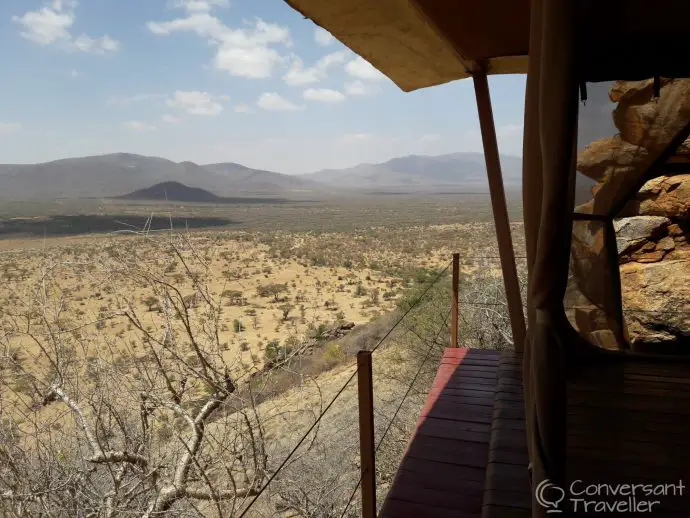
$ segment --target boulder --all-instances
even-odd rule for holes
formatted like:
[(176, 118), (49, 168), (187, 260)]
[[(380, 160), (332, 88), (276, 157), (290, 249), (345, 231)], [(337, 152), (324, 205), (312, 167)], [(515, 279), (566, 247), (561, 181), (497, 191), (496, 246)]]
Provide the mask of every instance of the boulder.
[(613, 119), (622, 139), (631, 144), (644, 147), (651, 153), (655, 155), (663, 151), (690, 119), (690, 81), (681, 79), (664, 81), (659, 99), (653, 99), (653, 80), (630, 82), (626, 85), (616, 82), (610, 92), (610, 99), (617, 99), (618, 104), (613, 113)]
[[(652, 92), (653, 86), (653, 79), (646, 79), (648, 80), (632, 81), (624, 81), (620, 80), (615, 82), (609, 90), (609, 97), (612, 103), (628, 102), (641, 93), (646, 96), (648, 92)], [(666, 85), (671, 80), (666, 78), (662, 78), (661, 83), (662, 87)]]
[(630, 342), (633, 349), (661, 352), (690, 352), (690, 276), (690, 256), (682, 260), (666, 260), (649, 264), (643, 264), (632, 262), (620, 266), (624, 313)]
[(635, 171), (638, 163), (646, 157), (647, 153), (645, 149), (622, 140), (620, 136), (616, 135), (593, 142), (587, 146), (577, 155), (577, 170), (586, 176), (600, 183), (609, 179), (614, 175), (629, 174)]
[[(624, 218), (614, 221), (614, 228), (616, 232), (617, 245), (619, 256), (626, 257), (637, 251), (642, 249), (645, 245), (651, 241), (655, 242), (663, 236), (668, 233), (668, 226), (672, 223), (667, 217), (653, 216), (638, 216), (634, 217)], [(650, 250), (655, 250), (657, 246), (653, 245)]]
[(684, 174), (669, 177), (665, 176), (659, 177), (649, 181), (641, 188), (636, 198), (638, 214), (690, 219), (690, 174)]
[[(619, 337), (625, 334), (634, 350), (650, 352), (681, 352), (690, 355), (690, 174), (657, 177), (644, 185), (614, 221), (619, 262), (625, 331), (621, 332), (615, 321), (616, 294), (611, 279), (609, 256), (604, 248), (603, 225), (592, 222), (575, 224), (573, 230), (571, 269), (573, 280), (569, 283), (566, 301), (571, 307), (570, 320), (590, 342), (604, 348), (620, 348), (623, 342)], [(690, 121), (690, 80), (673, 80), (663, 79), (660, 98), (653, 99), (653, 80), (616, 82), (609, 92), (610, 99), (617, 104), (612, 116), (620, 134), (593, 142), (578, 154), (577, 171), (597, 182), (593, 189), (593, 199), (577, 209), (583, 212), (607, 214), (630, 196), (640, 178)], [(670, 160), (677, 164), (690, 163), (690, 139), (686, 139)]]

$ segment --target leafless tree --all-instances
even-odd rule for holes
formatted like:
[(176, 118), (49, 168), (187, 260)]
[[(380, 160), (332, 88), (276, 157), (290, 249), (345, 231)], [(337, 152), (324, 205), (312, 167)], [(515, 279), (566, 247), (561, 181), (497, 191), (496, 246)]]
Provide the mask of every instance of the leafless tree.
[[(221, 305), (203, 282), (203, 260), (185, 239), (171, 238), (169, 242), (147, 243), (146, 250), (162, 252), (144, 257), (136, 241), (128, 241), (99, 265), (111, 286), (120, 287), (113, 310), (95, 320), (76, 325), (65, 317), (66, 297), (59, 284), (59, 264), (47, 256), (37, 279), (3, 314), (0, 413), (0, 508), (3, 516), (98, 516), (111, 517), (135, 514), (144, 517), (202, 515), (232, 516), (267, 478), (268, 459), (264, 426), (253, 398), (241, 388), (249, 374), (248, 369), (224, 356), (218, 333), (221, 322)], [(180, 263), (190, 283), (186, 290), (167, 281), (161, 271), (170, 259)], [(160, 309), (155, 317), (138, 306), (131, 286), (145, 289)], [(104, 332), (98, 321), (130, 329), (117, 335)]]

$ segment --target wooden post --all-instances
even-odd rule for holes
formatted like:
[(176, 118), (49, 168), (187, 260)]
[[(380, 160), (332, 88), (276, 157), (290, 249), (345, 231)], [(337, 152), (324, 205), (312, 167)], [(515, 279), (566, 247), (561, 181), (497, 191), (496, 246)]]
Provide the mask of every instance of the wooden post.
[(459, 313), (459, 253), (453, 253), (452, 278), (452, 299), (451, 318), (450, 341), (450, 347), (458, 348), (458, 335)]
[(473, 78), (485, 158), (499, 252), (515, 350), (519, 352), (523, 351), (526, 331), (521, 297), (517, 273), (504, 189), (488, 82), (485, 68), (477, 65), (473, 72)]
[(359, 351), (357, 355), (358, 379), (359, 419), (360, 441), (361, 485), (362, 509), (362, 518), (376, 518), (376, 497), (374, 429), (373, 398), (372, 363), (372, 356), (370, 351)]

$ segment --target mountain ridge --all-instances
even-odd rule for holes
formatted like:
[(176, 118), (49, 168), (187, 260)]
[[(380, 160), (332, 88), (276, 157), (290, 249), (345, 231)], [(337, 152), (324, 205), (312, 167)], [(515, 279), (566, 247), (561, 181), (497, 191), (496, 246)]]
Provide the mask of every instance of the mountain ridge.
[[(176, 162), (164, 158), (125, 153), (118, 153), (61, 159), (38, 164), (0, 165), (0, 197), (16, 199), (115, 198), (165, 182), (175, 182), (209, 191), (220, 197), (283, 195), (291, 193), (329, 193), (398, 190), (410, 192), (454, 188), (487, 191), (486, 169), (482, 153), (460, 152), (436, 156), (414, 155), (393, 158), (382, 163), (362, 163), (350, 168), (328, 169), (301, 175), (289, 175), (261, 169), (256, 169), (233, 162), (226, 162), (200, 165), (190, 161)], [(501, 155), (506, 188), (521, 185), (521, 158), (509, 155)]]
[[(484, 154), (476, 152), (458, 152), (442, 155), (409, 155), (395, 158), (379, 163), (363, 163), (349, 168), (339, 169), (325, 169), (301, 176), (332, 186), (336, 181), (340, 187), (361, 188), (402, 187), (451, 186), (478, 187), (488, 187)], [(519, 185), (521, 180), (522, 162), (521, 158), (509, 155), (501, 155), (504, 183), (508, 185)]]
[[(117, 197), (164, 182), (173, 181), (211, 191), (220, 196), (230, 196), (276, 194), (297, 190), (312, 191), (322, 187), (312, 181), (278, 173), (249, 168), (238, 164), (212, 164), (207, 167), (188, 161), (176, 162), (163, 158), (127, 153), (110, 154), (61, 159), (43, 163), (0, 165), (0, 197), (18, 199), (95, 198)], [(230, 169), (245, 173), (232, 175)]]

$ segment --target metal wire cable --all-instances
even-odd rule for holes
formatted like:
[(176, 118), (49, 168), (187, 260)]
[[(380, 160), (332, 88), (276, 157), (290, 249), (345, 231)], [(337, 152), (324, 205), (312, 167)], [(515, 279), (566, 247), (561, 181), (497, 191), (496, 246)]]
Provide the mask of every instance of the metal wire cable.
[[(407, 397), (415, 384), (435, 345), (438, 338), (447, 326), (447, 320), (450, 315), (451, 310), (449, 310), (448, 315), (442, 326), (440, 327), (427, 351), (423, 360), (413, 378), (388, 424), (377, 444), (375, 448), (375, 454), (379, 450), (387, 434), (390, 430), (402, 407)], [(359, 479), (349, 498), (346, 506), (340, 518), (344, 517), (362, 481), (361, 473)]]
[[(355, 370), (306, 432), (262, 487), (252, 499), (244, 511), (240, 514), (239, 518), (243, 518), (249, 510), (296, 452), (303, 443), (339, 397), (345, 390), (355, 377), (357, 373), (357, 368)], [(430, 290), (447, 271), (453, 262), (450, 262), (445, 268), (438, 273), (430, 284), (426, 288), (379, 341), (371, 352), (375, 352), (380, 346), (397, 327), (407, 315), (411, 312)]]

